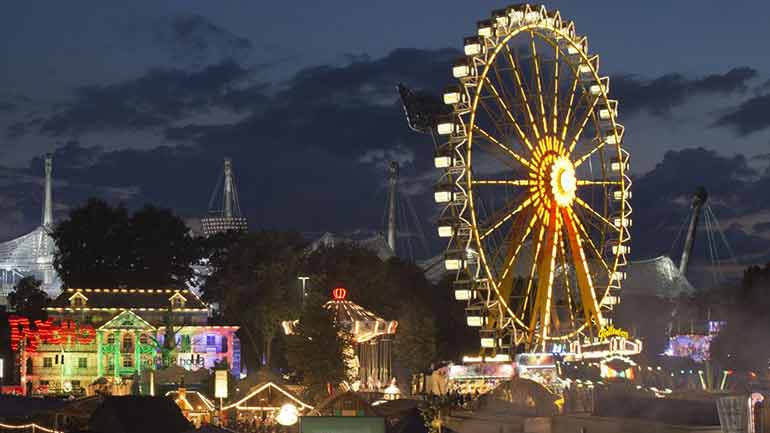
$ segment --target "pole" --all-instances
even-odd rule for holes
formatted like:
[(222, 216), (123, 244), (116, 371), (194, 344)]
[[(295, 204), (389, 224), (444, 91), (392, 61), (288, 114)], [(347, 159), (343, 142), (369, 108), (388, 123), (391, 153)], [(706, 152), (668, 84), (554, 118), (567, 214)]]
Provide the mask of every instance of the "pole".
[(224, 158), (224, 173), (225, 177), (224, 188), (224, 218), (232, 218), (233, 214), (232, 210), (233, 194), (233, 182), (232, 177), (231, 158)]
[(53, 224), (52, 205), (52, 154), (46, 154), (44, 163), (45, 177), (44, 202), (43, 217), (43, 224), (45, 227), (49, 227)]
[(699, 216), (702, 208), (708, 198), (708, 194), (704, 187), (699, 187), (693, 195), (691, 206), (692, 211), (686, 239), (683, 250), (679, 268), (680, 274), (686, 276), (689, 260), (693, 250)]
[(387, 243), (395, 255), (396, 252), (396, 205), (397, 193), (398, 173), (399, 167), (397, 162), (392, 161), (390, 165), (389, 178), (390, 189), (389, 194), (388, 228), (387, 235)]

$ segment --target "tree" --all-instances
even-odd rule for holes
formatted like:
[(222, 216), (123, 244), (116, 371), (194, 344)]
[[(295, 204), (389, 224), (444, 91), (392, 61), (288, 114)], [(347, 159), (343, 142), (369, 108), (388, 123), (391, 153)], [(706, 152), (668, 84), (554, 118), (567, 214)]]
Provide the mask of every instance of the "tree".
[(301, 302), (296, 289), (298, 283), (299, 267), (303, 252), (304, 242), (300, 236), (294, 233), (264, 231), (237, 237), (228, 247), (216, 242), (208, 259), (213, 271), (203, 288), (203, 300), (219, 303), (221, 315), (227, 320), (237, 322), (251, 346), (251, 355), (258, 365), (264, 364), (271, 365), (273, 342), (280, 328), (280, 321), (294, 319), (298, 316)]
[(191, 280), (193, 273), (191, 265), (199, 259), (199, 252), (189, 234), (189, 230), (183, 221), (169, 210), (147, 205), (132, 215), (129, 221), (131, 237), (130, 253), (133, 267), (129, 275), (129, 284), (135, 287), (178, 287)]
[(44, 320), (47, 316), (45, 309), (48, 303), (49, 299), (46, 293), (40, 289), (42, 282), (31, 276), (27, 276), (18, 281), (13, 290), (8, 297), (9, 304), (16, 313), (27, 317), (31, 320)]
[(437, 345), (436, 341), (437, 331), (433, 316), (422, 307), (411, 304), (404, 308), (398, 320), (398, 331), (395, 338), (393, 347), (395, 360), (397, 364), (411, 372), (420, 372), (425, 370), (436, 360), (437, 352)]
[(290, 368), (298, 374), (306, 388), (307, 397), (317, 402), (324, 398), (328, 393), (329, 388), (351, 379), (348, 375), (348, 368), (352, 361), (352, 341), (351, 337), (335, 325), (330, 312), (323, 307), (324, 298), (315, 294), (310, 296), (305, 309), (295, 329), (295, 333), (287, 338), (287, 356)]
[(116, 287), (128, 283), (128, 273), (131, 266), (131, 257), (129, 245), (128, 210), (123, 206), (113, 207), (101, 200), (91, 198), (84, 206), (73, 209), (69, 214), (69, 218), (59, 223), (51, 233), (57, 248), (54, 260), (54, 266), (65, 286), (72, 287)]
[(114, 207), (101, 200), (91, 198), (86, 204), (71, 211), (68, 219), (58, 224), (51, 234), (57, 246), (57, 251), (54, 260), (54, 266), (66, 286), (73, 287), (183, 287), (193, 276), (191, 265), (198, 261), (200, 252), (183, 221), (168, 210), (148, 205), (129, 217), (127, 209), (121, 206)]

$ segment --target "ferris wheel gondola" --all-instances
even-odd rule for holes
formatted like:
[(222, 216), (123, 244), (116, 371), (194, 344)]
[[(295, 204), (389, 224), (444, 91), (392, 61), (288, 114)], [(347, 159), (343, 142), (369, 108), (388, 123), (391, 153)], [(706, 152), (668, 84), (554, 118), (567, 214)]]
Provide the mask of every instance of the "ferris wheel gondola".
[(574, 23), (541, 6), (522, 4), (492, 12), (492, 18), (478, 23), (476, 35), (464, 39), (464, 56), (453, 64), (451, 73), (458, 82), (443, 93), (443, 101), (453, 112), (437, 121), (435, 132), (443, 138), (434, 155), (434, 165), (443, 171), (433, 197), (441, 207), (437, 234), (450, 239), (445, 256), (445, 268), (456, 274), (454, 298), (466, 302), (467, 324), (480, 329), (482, 348), (495, 355), (509, 353), (518, 344), (529, 350), (549, 350), (555, 344), (596, 341), (602, 329), (612, 324), (609, 312), (618, 301), (629, 247), (631, 221), (629, 155), (623, 146), (624, 128), (618, 122), (618, 102), (609, 98), (610, 79), (599, 74), (599, 57), (589, 53), (587, 39), (576, 33)]

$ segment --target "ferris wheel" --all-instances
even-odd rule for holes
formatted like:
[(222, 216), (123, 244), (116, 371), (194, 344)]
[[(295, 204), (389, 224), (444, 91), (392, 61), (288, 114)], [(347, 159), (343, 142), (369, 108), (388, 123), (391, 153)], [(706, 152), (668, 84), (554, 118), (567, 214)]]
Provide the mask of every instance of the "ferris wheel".
[(436, 131), (442, 138), (435, 152), (434, 165), (443, 171), (433, 197), (441, 206), (437, 234), (450, 239), (444, 260), (446, 270), (456, 272), (454, 298), (466, 302), (467, 325), (480, 328), (481, 346), (488, 356), (509, 356), (514, 345), (523, 345), (528, 351), (552, 350), (553, 346), (597, 341), (602, 330), (611, 325), (610, 311), (617, 302), (629, 248), (631, 219), (629, 157), (623, 146), (624, 127), (617, 123), (618, 101), (609, 99), (610, 79), (599, 75), (599, 57), (589, 53), (587, 39), (576, 33), (574, 23), (540, 5), (518, 5), (493, 12), (492, 18), (477, 23), (477, 35), (464, 39), (464, 57), (454, 64), (451, 72), (458, 83), (443, 94), (443, 102), (452, 107), (452, 114), (437, 121)]

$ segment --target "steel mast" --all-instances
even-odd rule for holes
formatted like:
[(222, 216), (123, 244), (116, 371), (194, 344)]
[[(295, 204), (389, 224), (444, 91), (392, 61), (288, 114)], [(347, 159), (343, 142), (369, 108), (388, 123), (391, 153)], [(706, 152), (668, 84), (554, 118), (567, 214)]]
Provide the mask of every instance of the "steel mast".
[(687, 269), (690, 257), (693, 251), (698, 222), (700, 213), (708, 198), (708, 193), (704, 187), (699, 187), (692, 196), (691, 209), (691, 216), (687, 234), (680, 262), (679, 270), (682, 275), (686, 276)]
[(391, 161), (389, 172), (389, 186), (390, 184), (389, 195), (388, 222), (387, 235), (387, 243), (395, 255), (396, 253), (396, 205), (397, 195), (398, 175), (399, 167), (397, 161)]

